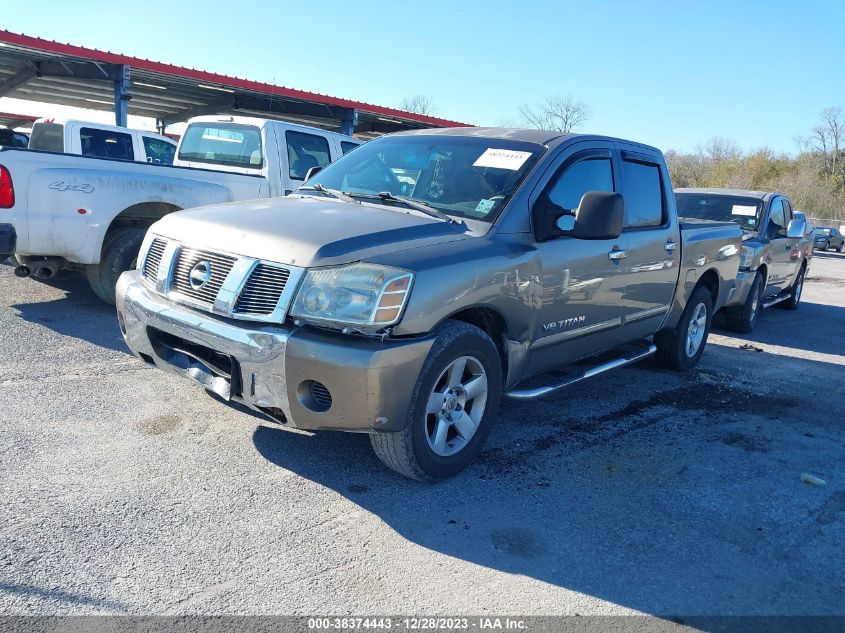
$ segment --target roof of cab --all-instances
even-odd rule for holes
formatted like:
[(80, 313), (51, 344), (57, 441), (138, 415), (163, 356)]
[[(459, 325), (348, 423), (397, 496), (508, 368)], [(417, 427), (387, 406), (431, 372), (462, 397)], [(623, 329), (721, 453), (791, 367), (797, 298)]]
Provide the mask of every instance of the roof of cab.
[(617, 142), (635, 146), (651, 152), (661, 153), (659, 149), (639, 142), (618, 138), (591, 134), (569, 133), (536, 129), (481, 127), (460, 127), (456, 128), (431, 128), (398, 132), (389, 136), (425, 135), (475, 137), (488, 139), (521, 141), (550, 147), (559, 145), (565, 141), (576, 140), (587, 140)]
[(214, 122), (217, 123), (232, 123), (242, 125), (248, 125), (260, 128), (271, 126), (275, 126), (293, 130), (313, 133), (314, 130), (318, 130), (322, 133), (331, 136), (336, 136), (340, 137), (345, 141), (349, 141), (360, 143), (363, 141), (335, 132), (319, 128), (273, 119), (265, 119), (258, 117), (251, 117), (227, 115), (204, 115), (190, 118), (187, 122), (189, 125), (197, 122), (204, 123)]

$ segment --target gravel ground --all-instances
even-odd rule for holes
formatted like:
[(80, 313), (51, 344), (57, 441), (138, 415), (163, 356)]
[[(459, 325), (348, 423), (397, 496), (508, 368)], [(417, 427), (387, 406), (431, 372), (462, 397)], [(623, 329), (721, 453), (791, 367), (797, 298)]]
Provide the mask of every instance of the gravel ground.
[[(189, 382), (147, 368), (130, 356), (120, 337), (112, 310), (99, 303), (78, 278), (48, 284), (13, 277), (10, 266), (0, 266), (0, 591), (0, 614), (267, 614), (350, 613), (531, 614), (845, 614), (845, 427), (845, 256), (817, 254), (799, 311), (768, 310), (752, 336), (735, 337), (717, 329), (698, 368), (685, 376), (665, 371), (648, 362), (594, 379), (535, 403), (506, 403), (485, 453), (468, 471), (448, 482), (431, 486), (408, 481), (386, 470), (374, 456), (364, 435), (294, 433), (214, 400)], [(827, 480), (822, 487), (801, 482), (802, 472)]]

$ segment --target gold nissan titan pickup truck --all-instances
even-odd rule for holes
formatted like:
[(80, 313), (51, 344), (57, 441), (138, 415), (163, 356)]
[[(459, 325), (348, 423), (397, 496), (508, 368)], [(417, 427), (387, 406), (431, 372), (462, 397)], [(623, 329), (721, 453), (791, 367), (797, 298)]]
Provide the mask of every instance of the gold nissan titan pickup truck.
[[(531, 130), (466, 128), (412, 131), (374, 139), (319, 171), (312, 169), (306, 182), (288, 197), (224, 204), (171, 214), (152, 225), (141, 247), (137, 269), (123, 274), (117, 285), (117, 316), (128, 346), (145, 363), (190, 379), (227, 400), (239, 402), (288, 427), (369, 433), (377, 456), (391, 469), (418, 480), (433, 480), (458, 474), (479, 453), (494, 423), (501, 398), (532, 399), (605, 371), (654, 355), (663, 364), (681, 371), (695, 366), (705, 347), (712, 316), (734, 293), (743, 231), (733, 222), (679, 221), (665, 161), (659, 149), (619, 139)], [(544, 371), (569, 366), (565, 376), (543, 381)]]

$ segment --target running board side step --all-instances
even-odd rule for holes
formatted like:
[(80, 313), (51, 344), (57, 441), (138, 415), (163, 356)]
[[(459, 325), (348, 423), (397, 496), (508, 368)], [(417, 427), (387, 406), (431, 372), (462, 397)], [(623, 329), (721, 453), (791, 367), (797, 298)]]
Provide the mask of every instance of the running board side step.
[(763, 302), (762, 305), (764, 308), (768, 308), (772, 306), (782, 302), (788, 299), (791, 295), (791, 290), (784, 295), (778, 295), (768, 300)]
[(654, 344), (650, 344), (646, 349), (641, 348), (635, 352), (626, 354), (615, 359), (595, 366), (570, 376), (558, 383), (529, 389), (517, 389), (506, 392), (505, 396), (512, 399), (523, 400), (535, 399), (608, 371), (637, 362), (655, 354), (657, 349)]

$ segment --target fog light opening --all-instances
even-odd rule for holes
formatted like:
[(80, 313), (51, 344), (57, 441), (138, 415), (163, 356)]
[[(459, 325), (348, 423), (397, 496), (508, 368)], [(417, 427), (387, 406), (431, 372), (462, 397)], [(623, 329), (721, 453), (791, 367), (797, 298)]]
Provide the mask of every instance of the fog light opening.
[(311, 411), (320, 413), (328, 411), (332, 404), (332, 397), (330, 392), (326, 386), (318, 381), (311, 380), (307, 380), (300, 383), (297, 389), (297, 395), (302, 406)]

